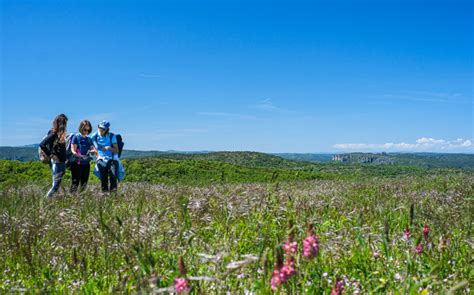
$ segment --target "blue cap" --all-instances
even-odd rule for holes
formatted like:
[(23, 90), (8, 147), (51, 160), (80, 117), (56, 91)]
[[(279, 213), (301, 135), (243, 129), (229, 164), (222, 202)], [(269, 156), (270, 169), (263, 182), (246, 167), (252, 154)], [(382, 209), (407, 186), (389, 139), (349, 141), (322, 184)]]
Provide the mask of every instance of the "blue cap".
[(98, 128), (104, 129), (107, 130), (110, 128), (110, 123), (108, 121), (104, 120), (103, 121), (99, 123)]

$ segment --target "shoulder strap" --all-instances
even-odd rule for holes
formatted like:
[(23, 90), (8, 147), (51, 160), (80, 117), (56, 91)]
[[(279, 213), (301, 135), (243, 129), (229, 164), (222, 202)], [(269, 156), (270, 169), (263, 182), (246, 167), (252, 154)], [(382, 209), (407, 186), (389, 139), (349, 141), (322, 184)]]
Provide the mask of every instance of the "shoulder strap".
[(78, 146), (80, 147), (81, 140), (81, 136), (83, 136), (79, 133), (76, 133), (75, 135), (76, 141)]
[(97, 131), (91, 139), (92, 143), (97, 150), (98, 150), (98, 141), (97, 143), (98, 138), (98, 134)]
[[(113, 147), (113, 143), (112, 143), (114, 135), (113, 133), (109, 132), (110, 136), (110, 142), (112, 149)], [(112, 159), (114, 159), (114, 154), (112, 150)]]

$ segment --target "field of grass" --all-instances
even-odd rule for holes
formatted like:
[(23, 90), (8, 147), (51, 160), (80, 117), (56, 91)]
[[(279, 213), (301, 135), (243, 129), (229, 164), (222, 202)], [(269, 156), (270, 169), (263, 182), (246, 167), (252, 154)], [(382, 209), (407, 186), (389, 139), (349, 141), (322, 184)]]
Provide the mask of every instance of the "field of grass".
[[(473, 276), (472, 204), (474, 193), (474, 175), (462, 172), (424, 173), (404, 173), (402, 168), (398, 175), (378, 176), (377, 171), (357, 177), (338, 177), (308, 180), (288, 179), (279, 183), (275, 178), (246, 184), (231, 180), (195, 184), (191, 181), (178, 184), (169, 181), (164, 184), (140, 178), (119, 185), (119, 192), (115, 195), (101, 196), (93, 192), (99, 188), (94, 183), (80, 197), (62, 193), (52, 200), (44, 198), (46, 187), (41, 183), (21, 179), (4, 186), (0, 190), (0, 292), (24, 292), (28, 293), (81, 291), (85, 293), (118, 292), (143, 292), (158, 293), (175, 292), (176, 284), (193, 293), (263, 293), (278, 292), (294, 294), (389, 293), (441, 293), (450, 292), (469, 293)], [(136, 169), (152, 177), (155, 170), (145, 162), (136, 162), (137, 167), (127, 166), (130, 172)], [(303, 246), (309, 224), (313, 224), (317, 240)], [(309, 248), (314, 256), (304, 257)]]

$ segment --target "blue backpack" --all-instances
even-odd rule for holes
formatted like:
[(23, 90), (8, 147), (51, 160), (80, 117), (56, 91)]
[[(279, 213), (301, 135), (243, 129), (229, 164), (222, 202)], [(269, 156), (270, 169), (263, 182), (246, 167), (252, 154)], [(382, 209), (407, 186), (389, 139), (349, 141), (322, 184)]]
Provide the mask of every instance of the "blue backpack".
[[(73, 155), (72, 150), (72, 141), (75, 136), (79, 147), (80, 145), (80, 138), (81, 134), (80, 133), (74, 134), (75, 133), (71, 133), (67, 135), (66, 140), (66, 167), (69, 168), (70, 168), (72, 162), (76, 161), (79, 159)], [(89, 141), (91, 145), (92, 143), (92, 141), (89, 137), (88, 140)]]

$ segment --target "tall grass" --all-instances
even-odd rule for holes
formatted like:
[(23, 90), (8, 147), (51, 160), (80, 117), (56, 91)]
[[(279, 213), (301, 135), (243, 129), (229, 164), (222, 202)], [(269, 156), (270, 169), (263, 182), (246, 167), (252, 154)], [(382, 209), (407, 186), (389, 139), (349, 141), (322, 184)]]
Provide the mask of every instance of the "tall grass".
[[(474, 193), (474, 177), (459, 174), (442, 176), (405, 176), (388, 179), (369, 178), (362, 180), (292, 182), (277, 184), (226, 184), (202, 187), (124, 183), (117, 194), (102, 196), (94, 192), (99, 188), (92, 184), (89, 191), (77, 196), (62, 193), (52, 200), (44, 198), (46, 188), (34, 183), (0, 190), (0, 290), (4, 292), (19, 291), (28, 293), (80, 291), (86, 293), (117, 292), (174, 292), (174, 278), (181, 276), (177, 261), (182, 257), (186, 270), (185, 277), (193, 293), (228, 292), (271, 293), (270, 281), (277, 257), (291, 230), (298, 247), (294, 257), (296, 272), (277, 292), (314, 294), (331, 292), (338, 280), (346, 293), (437, 293), (457, 290), (468, 294), (473, 275), (472, 266), (472, 204)], [(308, 224), (312, 224), (319, 241), (319, 255), (309, 259), (302, 256), (302, 244)], [(424, 224), (429, 226), (428, 239), (423, 238)], [(405, 229), (410, 230), (410, 238), (404, 239)], [(422, 245), (422, 250), (417, 252), (417, 245)]]

